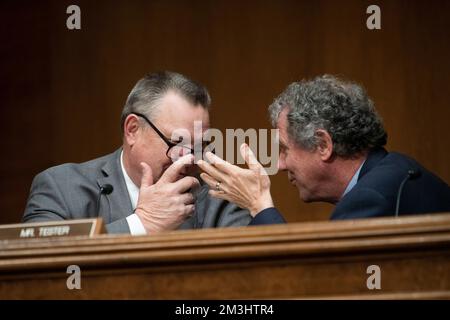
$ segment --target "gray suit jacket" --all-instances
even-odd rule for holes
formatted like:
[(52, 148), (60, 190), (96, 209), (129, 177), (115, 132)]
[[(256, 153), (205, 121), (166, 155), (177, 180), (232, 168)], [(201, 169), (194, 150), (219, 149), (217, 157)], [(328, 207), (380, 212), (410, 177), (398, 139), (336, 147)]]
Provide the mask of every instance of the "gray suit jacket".
[[(50, 168), (38, 174), (33, 180), (28, 200), (23, 217), (23, 222), (32, 222), (99, 217), (103, 218), (108, 233), (130, 233), (126, 217), (132, 214), (132, 205), (121, 169), (120, 162), (121, 148), (111, 154), (80, 164), (69, 163)], [(210, 197), (208, 193), (208, 188), (205, 184), (198, 193), (197, 197), (195, 214), (181, 225), (178, 229), (210, 228), (248, 225), (251, 217), (247, 210), (242, 209), (231, 203)], [(111, 194), (102, 196), (97, 211), (97, 200), (99, 196), (100, 185), (111, 184), (114, 188)]]

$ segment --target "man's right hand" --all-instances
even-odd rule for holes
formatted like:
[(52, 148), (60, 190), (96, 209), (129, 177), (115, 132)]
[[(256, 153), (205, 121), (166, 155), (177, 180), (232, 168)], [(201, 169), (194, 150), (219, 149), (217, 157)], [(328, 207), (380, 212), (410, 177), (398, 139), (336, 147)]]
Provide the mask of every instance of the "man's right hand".
[(174, 162), (163, 174), (157, 183), (153, 184), (152, 172), (150, 166), (142, 161), (141, 165), (143, 173), (142, 175), (138, 201), (135, 212), (142, 222), (148, 234), (152, 234), (166, 230), (171, 230), (175, 229), (194, 213), (195, 208), (194, 205), (195, 201), (194, 196), (188, 191), (192, 188), (198, 187), (200, 184), (196, 178), (190, 176), (186, 176), (180, 179), (184, 168), (193, 164), (194, 159), (193, 155), (187, 155)]

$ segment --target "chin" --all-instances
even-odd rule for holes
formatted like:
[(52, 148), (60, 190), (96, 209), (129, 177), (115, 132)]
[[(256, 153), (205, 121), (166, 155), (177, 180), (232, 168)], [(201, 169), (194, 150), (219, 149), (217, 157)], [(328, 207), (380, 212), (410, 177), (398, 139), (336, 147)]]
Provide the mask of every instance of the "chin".
[(313, 200), (312, 199), (300, 196), (300, 197), (304, 203), (310, 203), (315, 201)]
[(302, 201), (306, 203), (310, 203), (315, 201), (310, 195), (303, 191), (303, 193), (299, 187), (297, 187), (298, 189), (299, 196)]

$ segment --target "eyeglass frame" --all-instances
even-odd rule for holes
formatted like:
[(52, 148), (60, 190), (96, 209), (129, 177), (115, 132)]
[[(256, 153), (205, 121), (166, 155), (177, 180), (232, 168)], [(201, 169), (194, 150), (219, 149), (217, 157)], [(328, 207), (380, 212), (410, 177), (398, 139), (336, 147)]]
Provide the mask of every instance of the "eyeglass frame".
[[(166, 156), (171, 159), (169, 155), (170, 150), (174, 147), (178, 145), (182, 140), (181, 136), (178, 142), (171, 141), (173, 140), (167, 138), (144, 114), (137, 112), (131, 112), (130, 114), (136, 115), (137, 116), (145, 120), (165, 143), (168, 147), (167, 151), (166, 152)], [(194, 153), (194, 149), (186, 146), (179, 146), (189, 150), (193, 155)]]

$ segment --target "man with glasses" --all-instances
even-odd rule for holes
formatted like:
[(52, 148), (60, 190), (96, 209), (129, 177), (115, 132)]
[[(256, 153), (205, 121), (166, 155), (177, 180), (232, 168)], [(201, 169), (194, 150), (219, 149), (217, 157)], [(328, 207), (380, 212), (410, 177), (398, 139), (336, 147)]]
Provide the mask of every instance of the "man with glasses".
[(138, 81), (129, 95), (122, 112), (121, 123), (123, 135), (123, 146), (112, 154), (80, 164), (65, 164), (48, 169), (37, 175), (33, 181), (23, 220), (25, 222), (32, 222), (95, 217), (102, 217), (109, 233), (153, 234), (166, 230), (220, 227), (247, 225), (252, 220), (247, 210), (242, 210), (234, 204), (222, 200), (211, 198), (208, 194), (208, 187), (200, 183), (194, 159), (194, 152), (202, 151), (204, 144), (193, 124), (200, 124), (203, 134), (209, 127), (209, 113), (210, 97), (206, 88), (180, 74), (169, 72), (152, 73)]

